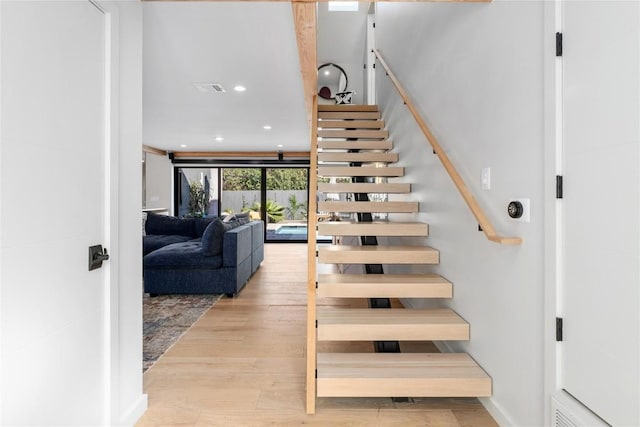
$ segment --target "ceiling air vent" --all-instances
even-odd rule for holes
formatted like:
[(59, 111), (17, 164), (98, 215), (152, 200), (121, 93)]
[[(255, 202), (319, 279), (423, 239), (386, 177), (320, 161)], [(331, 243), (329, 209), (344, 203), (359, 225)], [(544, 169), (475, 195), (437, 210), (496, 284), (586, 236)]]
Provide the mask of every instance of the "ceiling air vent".
[(198, 91), (205, 93), (222, 93), (226, 92), (226, 91), (222, 85), (218, 83), (193, 83), (193, 84)]

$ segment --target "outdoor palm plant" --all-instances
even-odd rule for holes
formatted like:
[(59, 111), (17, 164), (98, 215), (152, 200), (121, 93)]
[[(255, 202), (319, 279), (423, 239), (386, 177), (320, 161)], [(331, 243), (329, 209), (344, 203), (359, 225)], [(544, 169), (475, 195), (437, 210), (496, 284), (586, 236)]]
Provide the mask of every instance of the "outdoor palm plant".
[[(285, 208), (276, 202), (272, 200), (268, 199), (266, 202), (266, 212), (268, 221), (273, 223), (283, 221), (284, 217)], [(255, 202), (252, 206), (247, 208), (243, 208), (243, 212), (249, 211), (260, 212), (261, 210), (261, 206), (260, 202)]]
[(296, 217), (301, 217), (300, 219), (306, 218), (307, 210), (306, 202), (301, 203), (297, 201), (295, 194), (290, 194), (288, 201), (289, 201), (289, 205), (286, 209), (290, 219), (294, 220), (299, 219)]

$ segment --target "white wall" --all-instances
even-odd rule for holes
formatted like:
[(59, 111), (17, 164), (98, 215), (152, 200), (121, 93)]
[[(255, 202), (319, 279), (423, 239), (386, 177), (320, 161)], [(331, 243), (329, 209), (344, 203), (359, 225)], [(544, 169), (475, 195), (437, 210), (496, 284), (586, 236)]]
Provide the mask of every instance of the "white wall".
[[(317, 48), (318, 66), (327, 63), (335, 63), (343, 68), (348, 78), (348, 90), (356, 92), (353, 99), (353, 103), (364, 103), (363, 67), (363, 52), (365, 47), (366, 31), (367, 3), (360, 3), (358, 12), (344, 12), (328, 11), (328, 2), (318, 2), (318, 37)], [(329, 101), (319, 98), (319, 103), (334, 103), (333, 101)]]
[[(421, 202), (419, 219), (430, 223), (430, 235), (426, 240), (410, 239), (411, 243), (425, 243), (440, 250), (441, 264), (433, 269), (454, 283), (454, 298), (449, 305), (471, 324), (470, 342), (451, 343), (450, 349), (469, 352), (493, 379), (493, 396), (484, 402), (500, 423), (506, 425), (544, 425), (543, 350), (544, 277), (543, 238), (544, 189), (543, 8), (543, 1), (496, 1), (485, 4), (413, 4), (377, 3), (376, 44), (407, 91), (500, 233), (523, 237), (523, 246), (503, 246), (487, 241), (474, 219), (387, 78), (378, 65), (377, 95), (402, 165), (407, 169), (403, 181), (413, 183), (411, 199)], [(531, 198), (531, 223), (511, 223), (506, 214), (506, 201), (513, 196)], [(481, 191), (480, 176), (482, 167), (491, 167), (492, 189)], [(427, 306), (427, 301), (412, 300), (413, 307)]]
[(170, 212), (172, 208), (171, 199), (172, 201), (172, 178), (173, 168), (171, 162), (167, 156), (161, 156), (150, 153), (146, 153), (146, 159), (145, 163), (146, 173), (146, 208), (167, 208)]

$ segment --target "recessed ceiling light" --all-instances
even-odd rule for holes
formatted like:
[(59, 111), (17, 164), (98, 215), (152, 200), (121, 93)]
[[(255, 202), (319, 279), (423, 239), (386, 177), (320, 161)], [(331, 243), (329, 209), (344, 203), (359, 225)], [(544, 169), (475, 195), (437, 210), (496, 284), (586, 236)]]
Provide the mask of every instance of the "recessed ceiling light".
[(181, 144), (180, 147), (185, 148), (188, 146), (185, 144)]
[(273, 128), (269, 125), (265, 125), (264, 127), (263, 125), (263, 129), (267, 130), (271, 130)]
[(283, 146), (283, 144), (278, 144), (277, 146), (278, 148), (282, 148)]
[(330, 71), (329, 70), (325, 70), (324, 73), (324, 75), (328, 76), (329, 74), (330, 76)]
[(234, 87), (234, 90), (238, 92), (242, 92), (246, 91), (246, 87), (245, 87), (241, 85), (238, 85)]
[(219, 142), (220, 142), (224, 140), (224, 138), (219, 136), (214, 139)]

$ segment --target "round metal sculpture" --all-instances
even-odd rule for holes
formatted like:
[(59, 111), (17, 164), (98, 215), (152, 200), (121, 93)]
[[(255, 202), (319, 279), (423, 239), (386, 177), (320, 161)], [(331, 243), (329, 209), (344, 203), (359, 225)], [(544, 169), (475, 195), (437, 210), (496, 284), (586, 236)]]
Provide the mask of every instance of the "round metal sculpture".
[(343, 92), (347, 89), (348, 81), (345, 71), (338, 65), (331, 63), (327, 63), (318, 67), (318, 94), (321, 98), (328, 99), (334, 99), (337, 93)]

